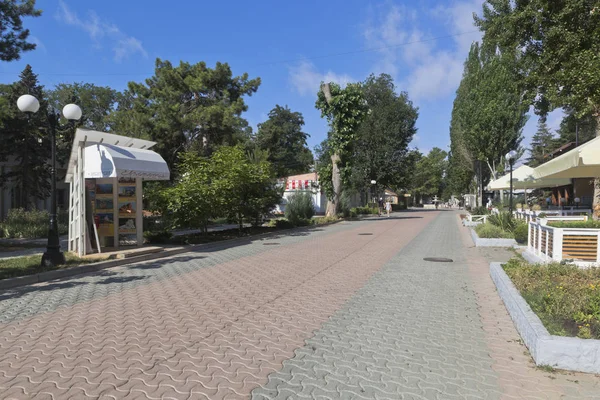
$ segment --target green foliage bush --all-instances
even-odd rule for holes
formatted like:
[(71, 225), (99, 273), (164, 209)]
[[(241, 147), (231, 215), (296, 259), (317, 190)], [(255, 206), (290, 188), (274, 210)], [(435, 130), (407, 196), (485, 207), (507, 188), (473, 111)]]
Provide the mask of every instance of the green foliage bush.
[(326, 217), (314, 218), (312, 221), (314, 225), (322, 225), (336, 222), (340, 220), (338, 217), (334, 216), (324, 216)]
[(406, 205), (404, 204), (392, 204), (392, 211), (397, 211), (406, 210)]
[(487, 207), (482, 206), (473, 208), (472, 209), (470, 213), (473, 215), (486, 215), (490, 213), (490, 211), (486, 208)]
[(534, 312), (538, 315), (550, 333), (555, 335), (570, 336), (577, 336), (581, 338), (586, 338), (600, 339), (600, 268), (581, 269), (573, 265), (554, 263), (543, 265), (533, 265), (518, 259), (512, 259), (503, 266), (505, 271)]
[(289, 229), (294, 227), (294, 225), (289, 221), (285, 218), (279, 218), (275, 219), (271, 219), (267, 224), (268, 227), (280, 229)]
[(172, 233), (168, 230), (162, 229), (163, 230), (147, 231), (144, 232), (144, 238), (147, 243), (152, 244), (164, 244), (169, 242), (172, 237)]
[(360, 207), (352, 208), (351, 211), (352, 212), (356, 215), (367, 215), (378, 214), (378, 208), (376, 207), (370, 207), (366, 206), (368, 207)]
[[(25, 238), (29, 239), (40, 238), (46, 238), (48, 233), (49, 221), (49, 213), (44, 210), (33, 210), (27, 211), (21, 207), (17, 209), (10, 209), (6, 218), (0, 225), (0, 237), (11, 238)], [(65, 212), (59, 212), (57, 216), (58, 222), (59, 234), (63, 235), (68, 232), (68, 214)]]
[(530, 208), (534, 211), (540, 211), (542, 209), (540, 205), (539, 204), (535, 204)]
[(499, 227), (486, 222), (485, 224), (481, 224), (475, 227), (475, 231), (480, 238), (513, 238), (513, 234), (511, 232), (507, 232), (503, 230)]
[(586, 220), (588, 221), (549, 221), (546, 225), (558, 228), (581, 228), (596, 229), (600, 229), (600, 221), (596, 221), (591, 219)]
[(517, 226), (517, 222), (510, 212), (498, 212), (500, 213), (490, 215), (487, 219), (489, 223), (498, 227), (504, 231), (509, 232), (513, 232), (516, 226)]
[(303, 221), (312, 219), (314, 215), (314, 204), (311, 192), (298, 192), (289, 197), (285, 209), (285, 218), (294, 225), (299, 226)]
[(529, 228), (527, 224), (522, 223), (518, 223), (514, 229), (513, 232), (514, 237), (516, 241), (520, 244), (526, 244), (528, 240), (528, 232)]

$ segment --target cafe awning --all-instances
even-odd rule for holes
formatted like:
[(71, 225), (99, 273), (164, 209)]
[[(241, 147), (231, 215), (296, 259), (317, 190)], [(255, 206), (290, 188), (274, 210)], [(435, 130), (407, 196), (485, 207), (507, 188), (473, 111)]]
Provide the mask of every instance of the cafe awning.
[[(526, 189), (545, 188), (569, 185), (572, 181), (566, 178), (554, 179), (544, 178), (546, 179), (536, 178), (534, 169), (526, 165), (523, 165), (513, 170), (513, 189)], [(510, 190), (510, 173), (488, 183), (488, 190)]]
[(589, 178), (600, 177), (600, 137), (598, 137), (549, 161), (535, 168), (534, 175), (538, 178), (546, 179), (547, 178)]

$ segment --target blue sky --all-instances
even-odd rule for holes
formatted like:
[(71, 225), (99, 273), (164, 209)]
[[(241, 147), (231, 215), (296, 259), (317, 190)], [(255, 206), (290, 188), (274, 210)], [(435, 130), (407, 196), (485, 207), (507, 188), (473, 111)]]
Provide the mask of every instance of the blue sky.
[[(104, 1), (38, 0), (38, 7), (44, 11), (42, 17), (26, 19), (25, 24), (39, 48), (23, 55), (19, 62), (0, 63), (0, 83), (17, 81), (19, 73), (27, 63), (31, 64), (43, 84), (50, 87), (63, 82), (89, 82), (122, 90), (130, 80), (139, 82), (152, 75), (156, 57), (178, 64), (180, 60), (192, 63), (204, 61), (210, 66), (219, 61), (229, 63), (236, 75), (247, 71), (251, 77), (261, 77), (262, 83), (257, 93), (246, 100), (250, 110), (244, 115), (253, 127), (266, 119), (269, 111), (278, 103), (304, 114), (311, 149), (326, 137), (327, 125), (313, 106), (319, 84), (323, 80), (341, 83), (364, 80), (369, 74), (389, 73), (393, 76), (399, 91), (407, 91), (411, 100), (419, 107), (418, 133), (411, 145), (425, 152), (436, 146), (447, 150), (449, 145), (449, 123), (455, 91), (460, 81), (464, 62), (471, 43), (482, 38), (472, 23), (472, 13), (481, 11), (482, 0), (436, 1), (432, 0), (371, 2), (354, 0), (284, 2), (272, 0), (254, 2), (240, 1), (199, 1), (183, 0), (167, 2), (154, 0)], [(535, 130), (537, 118), (532, 117), (525, 129), (526, 143)], [(557, 128), (562, 112), (554, 112), (548, 119), (550, 127)]]

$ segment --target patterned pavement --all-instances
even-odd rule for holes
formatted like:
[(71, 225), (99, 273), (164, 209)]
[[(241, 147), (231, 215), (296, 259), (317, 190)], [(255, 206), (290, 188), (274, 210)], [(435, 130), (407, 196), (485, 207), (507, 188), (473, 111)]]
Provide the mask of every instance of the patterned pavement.
[[(522, 346), (515, 342), (507, 343), (508, 354), (522, 353), (511, 369), (499, 348), (516, 334), (488, 281), (485, 262), (469, 246), (456, 222), (456, 212), (397, 213), (397, 217), (350, 222), (251, 241), (216, 244), (197, 252), (0, 293), (0, 399), (142, 399), (349, 398), (485, 399), (516, 398), (524, 390), (522, 398), (592, 398), (599, 392), (598, 378), (587, 375), (552, 378), (528, 365)], [(455, 263), (432, 263), (421, 260), (427, 256), (451, 257)], [(532, 381), (531, 385), (510, 374), (515, 369)]]

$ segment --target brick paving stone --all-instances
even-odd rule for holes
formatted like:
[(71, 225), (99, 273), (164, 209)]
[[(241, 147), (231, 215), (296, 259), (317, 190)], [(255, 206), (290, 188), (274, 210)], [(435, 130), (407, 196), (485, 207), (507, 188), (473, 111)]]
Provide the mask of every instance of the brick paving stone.
[[(276, 242), (281, 246), (263, 246), (261, 240), (250, 244), (110, 270), (111, 275), (94, 274), (7, 293), (0, 303), (0, 315), (5, 322), (0, 325), (0, 385), (8, 387), (16, 398), (51, 395), (57, 398), (101, 398), (112, 399), (147, 398), (246, 398), (251, 390), (266, 382), (267, 374), (280, 370), (284, 361), (333, 314), (385, 263), (434, 217), (436, 213), (425, 213), (414, 218), (355, 222), (335, 225), (301, 235), (280, 236), (265, 241)], [(366, 230), (373, 236), (357, 235)]]
[[(444, 212), (383, 268), (371, 277), (367, 284), (306, 342), (305, 346), (296, 350), (292, 359), (285, 361), (281, 370), (270, 374), (268, 383), (252, 392), (252, 399), (312, 398), (387, 399), (509, 399), (600, 398), (600, 378), (594, 375), (566, 373), (545, 374), (533, 366), (499, 297), (489, 276), (488, 263), (472, 244), (466, 230), (457, 224), (456, 213)], [(440, 256), (454, 259), (453, 263), (431, 263), (421, 260), (426, 256)]]

